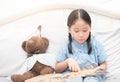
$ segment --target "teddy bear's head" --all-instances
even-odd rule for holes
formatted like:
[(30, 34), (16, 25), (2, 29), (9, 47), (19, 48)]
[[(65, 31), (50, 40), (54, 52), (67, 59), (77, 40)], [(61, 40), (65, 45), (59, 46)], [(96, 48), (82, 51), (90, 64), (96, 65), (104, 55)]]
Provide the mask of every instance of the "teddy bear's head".
[(27, 52), (29, 57), (31, 55), (34, 54), (45, 53), (49, 45), (49, 40), (47, 38), (43, 37), (36, 36), (32, 36), (31, 38), (26, 41), (23, 42), (22, 45), (23, 50)]

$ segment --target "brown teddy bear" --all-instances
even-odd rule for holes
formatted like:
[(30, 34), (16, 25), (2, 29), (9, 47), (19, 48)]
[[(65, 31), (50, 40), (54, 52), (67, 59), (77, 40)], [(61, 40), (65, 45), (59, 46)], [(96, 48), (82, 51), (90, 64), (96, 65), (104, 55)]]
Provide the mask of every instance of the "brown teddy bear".
[[(33, 56), (34, 53), (34, 55), (37, 54), (35, 55), (39, 54), (40, 56), (41, 53), (45, 53), (49, 45), (49, 40), (45, 37), (41, 37), (41, 35), (39, 36), (34, 36), (29, 39), (28, 40), (23, 42), (22, 45), (23, 50), (27, 52), (29, 54), (27, 55), (29, 59), (31, 57)], [(50, 66), (40, 63), (42, 62), (36, 61), (31, 69), (26, 72), (23, 74), (15, 74), (11, 76), (11, 80), (14, 82), (25, 82), (25, 80), (29, 79), (36, 76), (45, 74), (49, 74), (54, 72), (54, 68)], [(41, 32), (41, 26), (40, 26), (38, 28)]]

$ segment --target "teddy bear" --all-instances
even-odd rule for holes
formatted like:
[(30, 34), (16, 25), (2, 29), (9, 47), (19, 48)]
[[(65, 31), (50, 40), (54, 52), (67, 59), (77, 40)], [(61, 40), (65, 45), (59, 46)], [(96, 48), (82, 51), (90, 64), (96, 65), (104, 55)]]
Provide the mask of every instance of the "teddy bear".
[[(40, 54), (45, 53), (49, 45), (49, 40), (45, 37), (41, 37), (41, 33), (40, 36), (33, 36), (29, 39), (28, 40), (23, 42), (22, 45), (23, 50), (27, 53), (28, 59), (31, 63), (31, 59), (33, 60), (34, 55), (42, 55)], [(11, 80), (14, 82), (25, 82), (25, 80), (29, 79), (36, 76), (46, 74), (50, 74), (54, 72), (54, 68), (52, 66), (46, 65), (40, 62), (38, 61), (40, 60), (35, 60), (35, 61), (32, 67), (26, 72), (22, 74), (15, 74), (11, 75)], [(41, 26), (38, 26), (38, 28), (41, 32)]]

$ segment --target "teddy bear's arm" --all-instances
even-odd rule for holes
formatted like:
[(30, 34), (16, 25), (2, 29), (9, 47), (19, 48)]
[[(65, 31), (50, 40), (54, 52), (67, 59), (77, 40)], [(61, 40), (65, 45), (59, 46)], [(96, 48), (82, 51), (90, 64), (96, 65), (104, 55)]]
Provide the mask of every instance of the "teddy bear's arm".
[(50, 74), (54, 72), (54, 68), (53, 68), (49, 66), (45, 66), (44, 68), (40, 70), (40, 75), (46, 74)]

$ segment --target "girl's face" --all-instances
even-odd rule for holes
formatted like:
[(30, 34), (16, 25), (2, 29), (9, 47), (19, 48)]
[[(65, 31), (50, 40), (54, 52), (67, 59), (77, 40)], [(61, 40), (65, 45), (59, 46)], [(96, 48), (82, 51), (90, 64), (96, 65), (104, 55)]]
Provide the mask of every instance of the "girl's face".
[(78, 19), (72, 26), (68, 28), (69, 30), (69, 32), (74, 40), (81, 44), (83, 44), (85, 41), (86, 43), (86, 41), (89, 36), (90, 30), (91, 30), (89, 24), (87, 24), (84, 20), (80, 19)]

